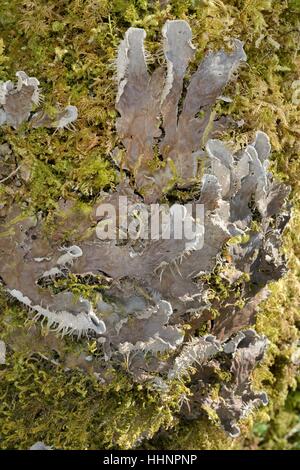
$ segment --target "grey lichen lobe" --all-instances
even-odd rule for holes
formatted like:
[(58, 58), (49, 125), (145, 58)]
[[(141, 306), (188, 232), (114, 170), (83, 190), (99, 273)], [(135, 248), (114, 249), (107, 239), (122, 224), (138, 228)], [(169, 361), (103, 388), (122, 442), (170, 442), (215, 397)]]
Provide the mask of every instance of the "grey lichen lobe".
[[(159, 67), (150, 75), (147, 68), (144, 46), (145, 32), (138, 28), (131, 28), (125, 33), (125, 38), (120, 44), (117, 63), (118, 91), (116, 105), (121, 116), (117, 121), (117, 131), (126, 150), (126, 155), (122, 165), (133, 173), (137, 187), (143, 194), (146, 201), (155, 202), (168, 187), (175, 171), (178, 182), (183, 185), (187, 183), (197, 175), (198, 160), (202, 153), (201, 147), (205, 132), (209, 124), (212, 108), (224, 87), (241, 61), (246, 60), (241, 41), (235, 40), (233, 53), (227, 53), (223, 51), (208, 54), (193, 75), (185, 96), (180, 115), (178, 110), (183, 88), (183, 80), (189, 63), (195, 51), (191, 42), (192, 33), (188, 24), (184, 20), (168, 21), (163, 28), (163, 49), (167, 66), (166, 73), (163, 67)], [(163, 168), (151, 170), (148, 164), (153, 160), (155, 147), (159, 149), (160, 156), (164, 164)], [(197, 117), (199, 113), (203, 114), (201, 118)]]
[[(186, 344), (176, 359), (174, 368), (170, 370), (169, 377), (180, 377), (191, 372), (192, 367), (196, 368), (196, 373), (192, 378), (191, 390), (192, 394), (187, 405), (180, 412), (188, 419), (196, 419), (201, 413), (201, 406), (209, 410), (214, 410), (222, 426), (231, 437), (237, 437), (240, 432), (238, 425), (239, 420), (245, 417), (256, 407), (260, 405), (267, 405), (268, 401), (267, 395), (263, 392), (256, 392), (252, 390), (251, 378), (253, 370), (263, 358), (267, 347), (267, 339), (263, 336), (258, 335), (254, 330), (250, 329), (236, 333), (230, 340), (225, 342), (219, 341), (213, 335), (197, 338)], [(230, 379), (222, 381), (218, 398), (213, 398), (213, 394), (208, 391), (204, 394), (205, 387), (209, 384), (207, 378), (217, 372), (223, 371), (225, 361), (230, 361)]]
[(39, 441), (37, 442), (31, 446), (29, 450), (41, 451), (48, 450), (52, 450), (52, 447), (50, 446), (48, 446), (41, 441)]
[(31, 127), (34, 128), (42, 127), (55, 128), (56, 130), (65, 128), (69, 130), (74, 130), (75, 128), (73, 123), (77, 120), (78, 116), (78, 111), (76, 106), (67, 105), (63, 110), (57, 109), (55, 116), (50, 117), (48, 114), (43, 111), (39, 111), (32, 116), (31, 121)]
[(30, 125), (34, 128), (43, 126), (46, 127), (55, 127), (56, 129), (69, 128), (72, 123), (77, 119), (78, 114), (76, 106), (67, 106), (64, 110), (60, 111), (58, 109), (55, 117), (50, 117), (41, 110), (32, 115), (33, 110), (40, 105), (43, 99), (40, 89), (40, 83), (38, 79), (34, 77), (30, 77), (23, 71), (19, 71), (15, 73), (18, 80), (16, 85), (12, 81), (0, 82), (0, 126), (7, 125), (17, 129), (24, 123), (30, 121)]
[(266, 406), (268, 403), (268, 398), (265, 392), (254, 392), (251, 387), (251, 374), (255, 367), (262, 359), (266, 350), (267, 342), (265, 337), (257, 335), (254, 330), (246, 330), (240, 333), (235, 344), (230, 370), (232, 377), (229, 383), (224, 383), (221, 388), (218, 398), (214, 399), (208, 398), (206, 404), (216, 411), (222, 425), (232, 438), (240, 435), (240, 430), (237, 424), (240, 419), (244, 418), (256, 407), (261, 405)]
[(37, 314), (34, 317), (35, 320), (42, 318), (47, 320), (48, 327), (53, 329), (54, 331), (63, 335), (70, 334), (78, 335), (78, 338), (87, 335), (90, 331), (100, 335), (106, 332), (106, 328), (104, 322), (100, 320), (94, 312), (92, 306), (89, 301), (81, 297), (78, 299), (70, 292), (65, 292), (55, 295), (49, 302), (45, 308), (39, 304), (34, 304), (31, 300), (16, 289), (8, 290), (11, 296), (28, 307)]
[(22, 71), (16, 73), (18, 81), (15, 86), (12, 81), (7, 81), (1, 84), (0, 87), (1, 123), (9, 125), (16, 129), (25, 121), (27, 121), (34, 105), (38, 105), (41, 98), (39, 87), (39, 81), (34, 77), (28, 77), (26, 73)]
[(122, 329), (122, 336), (127, 339), (131, 336), (131, 342), (120, 343), (119, 350), (122, 354), (127, 354), (136, 351), (150, 352), (154, 354), (163, 353), (167, 351), (174, 350), (183, 342), (183, 334), (178, 327), (166, 326), (169, 322), (170, 318), (173, 313), (172, 307), (170, 303), (165, 301), (160, 301), (155, 307), (138, 316), (138, 320), (137, 325), (139, 329), (135, 331), (132, 327), (127, 329), (125, 325)]
[(178, 378), (188, 374), (193, 366), (196, 367), (199, 365), (207, 363), (210, 359), (220, 352), (222, 349), (221, 343), (212, 335), (207, 335), (207, 336), (196, 338), (194, 338), (184, 346), (182, 350), (175, 360), (174, 367), (170, 370), (168, 374), (168, 378), (171, 379), (175, 377)]

